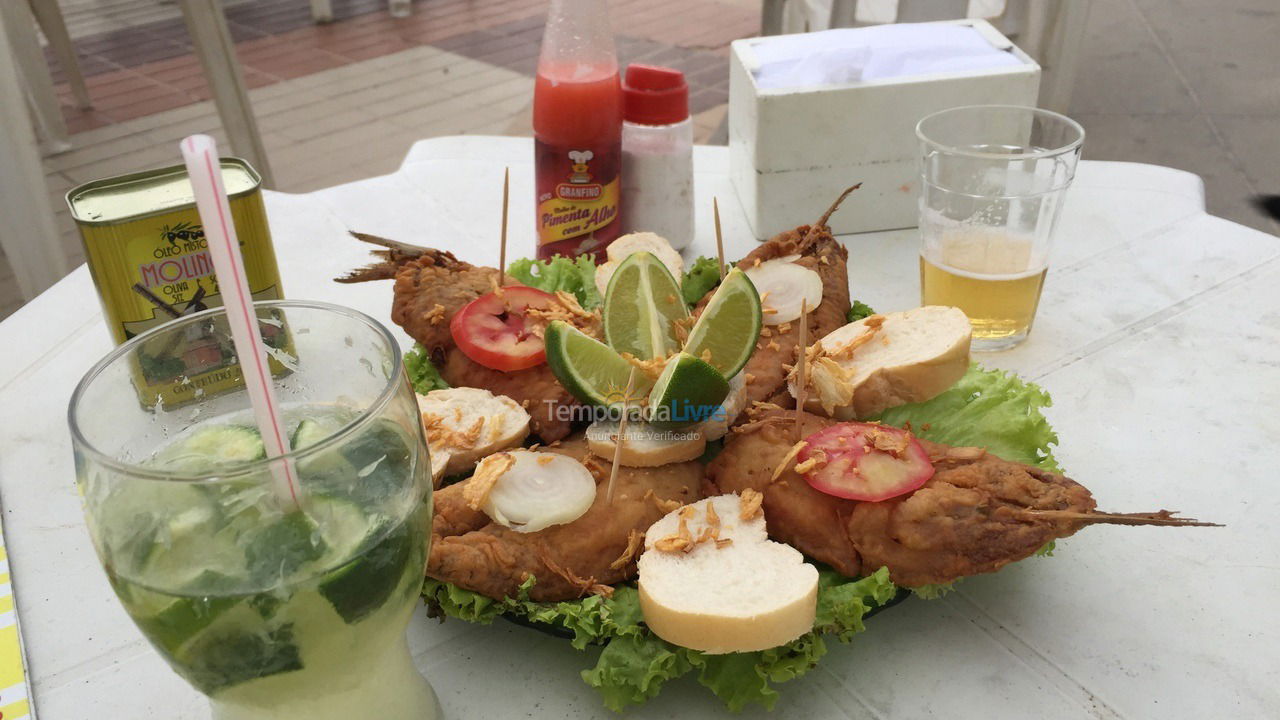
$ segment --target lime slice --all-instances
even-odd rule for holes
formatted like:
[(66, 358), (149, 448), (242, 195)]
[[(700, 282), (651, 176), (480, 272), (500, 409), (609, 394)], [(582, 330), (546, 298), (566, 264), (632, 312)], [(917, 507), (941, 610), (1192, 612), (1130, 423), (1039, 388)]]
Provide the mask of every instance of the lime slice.
[[(632, 366), (611, 348), (562, 321), (553, 321), (548, 326), (544, 337), (548, 364), (557, 378), (571, 394), (583, 402), (603, 406), (622, 402)], [(648, 389), (650, 382), (645, 374), (637, 372), (632, 397), (637, 397)]]
[(667, 363), (649, 395), (649, 423), (661, 429), (675, 429), (702, 422), (718, 409), (728, 394), (729, 386), (724, 376), (712, 365), (686, 352), (682, 352)]
[(629, 353), (643, 360), (665, 357), (680, 348), (672, 323), (688, 317), (688, 311), (678, 283), (661, 261), (652, 253), (640, 252), (631, 255), (619, 265), (608, 285), (603, 312), (605, 335), (609, 345), (619, 353)]
[(709, 363), (726, 378), (732, 378), (744, 367), (754, 351), (761, 330), (762, 314), (760, 299), (754, 286), (742, 270), (736, 268), (729, 272), (704, 309), (690, 332), (684, 351)]

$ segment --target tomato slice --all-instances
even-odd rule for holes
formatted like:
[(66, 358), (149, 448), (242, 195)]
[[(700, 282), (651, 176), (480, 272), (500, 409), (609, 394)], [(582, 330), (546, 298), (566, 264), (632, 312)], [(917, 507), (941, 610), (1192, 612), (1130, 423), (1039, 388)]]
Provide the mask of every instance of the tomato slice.
[(816, 457), (821, 461), (803, 477), (813, 488), (830, 495), (853, 500), (876, 502), (899, 496), (918, 489), (933, 476), (934, 470), (927, 453), (916, 438), (906, 431), (895, 427), (864, 423), (849, 422), (831, 426), (805, 438), (806, 445), (797, 456), (799, 464)]
[(474, 299), (455, 314), (450, 325), (451, 334), (459, 349), (469, 358), (479, 364), (492, 369), (508, 372), (530, 368), (545, 362), (544, 342), (540, 332), (545, 323), (526, 314), (527, 308), (549, 309), (555, 307), (559, 302), (554, 295), (527, 286), (508, 286), (501, 289), (501, 293), (492, 292)]

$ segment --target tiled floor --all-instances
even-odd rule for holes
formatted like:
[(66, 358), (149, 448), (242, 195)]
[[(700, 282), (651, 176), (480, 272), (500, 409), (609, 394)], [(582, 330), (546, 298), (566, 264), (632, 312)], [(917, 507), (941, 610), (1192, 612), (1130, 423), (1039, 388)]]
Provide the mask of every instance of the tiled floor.
[[(391, 171), (414, 140), (444, 134), (528, 134), (533, 72), (546, 0), (417, 0), (411, 19), (391, 19), (382, 0), (334, 0), (336, 24), (313, 26), (307, 0), (223, 0), (280, 190), (301, 192)], [(1280, 19), (1274, 0), (1224, 0), (1211, 6), (1191, 0), (1110, 0), (1095, 3), (1071, 113), (1087, 126), (1086, 157), (1150, 162), (1187, 169), (1206, 178), (1210, 211), (1275, 234), (1280, 228), (1249, 205), (1258, 192), (1280, 193), (1280, 82), (1276, 78), (1280, 49), (1268, 32)], [(175, 6), (154, 0), (61, 0), (97, 106), (91, 113), (65, 108), (76, 149), (46, 160), (47, 181), (56, 208), (66, 190), (83, 181), (175, 161), (175, 141), (192, 132), (218, 132), (219, 124)], [(754, 34), (759, 24), (759, 0), (611, 0), (621, 60), (673, 65), (688, 74), (699, 142), (723, 142), (729, 40)], [(10, 270), (0, 257), (0, 319), (20, 305)], [(57, 214), (65, 248), (76, 264), (82, 258), (75, 229), (64, 209)]]

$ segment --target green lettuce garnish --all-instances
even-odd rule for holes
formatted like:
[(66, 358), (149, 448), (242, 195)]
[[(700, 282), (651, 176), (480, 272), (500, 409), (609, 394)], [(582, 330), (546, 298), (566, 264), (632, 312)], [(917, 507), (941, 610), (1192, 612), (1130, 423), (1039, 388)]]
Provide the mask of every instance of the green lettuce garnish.
[(557, 255), (548, 260), (536, 260), (528, 258), (517, 259), (508, 266), (507, 273), (524, 284), (551, 293), (563, 291), (573, 294), (584, 309), (592, 309), (601, 305), (601, 298), (595, 284), (596, 265), (591, 256), (585, 255), (572, 258)]
[(869, 611), (890, 601), (898, 593), (885, 568), (864, 578), (852, 581), (826, 568), (820, 571), (817, 609), (814, 630), (786, 645), (760, 652), (711, 655), (672, 645), (654, 635), (643, 625), (637, 590), (631, 585), (618, 585), (610, 599), (593, 596), (573, 601), (540, 604), (527, 599), (534, 580), (526, 580), (515, 597), (497, 600), (429, 578), (425, 581), (423, 593), (430, 613), (487, 624), (503, 613), (573, 632), (572, 646), (581, 650), (592, 644), (605, 645), (595, 667), (582, 672), (583, 680), (600, 691), (607, 707), (618, 711), (656, 696), (664, 683), (697, 670), (697, 679), (735, 711), (755, 702), (771, 709), (779, 694), (771, 685), (799, 677), (814, 667), (827, 650), (824, 633), (846, 643), (865, 628), (863, 618)]
[(876, 418), (887, 424), (902, 427), (908, 423), (915, 434), (925, 439), (956, 446), (979, 446), (1004, 459), (1038, 466), (1050, 470), (1060, 470), (1050, 451), (1059, 439), (1041, 412), (1052, 404), (1049, 394), (1039, 387), (1004, 371), (984, 370), (974, 363), (962, 378), (951, 388), (928, 401), (889, 409)]
[(408, 352), (404, 354), (403, 360), (407, 376), (415, 392), (424, 395), (433, 390), (448, 388), (449, 384), (442, 378), (432, 362), (426, 348), (419, 343), (415, 343), (413, 348)]
[(720, 283), (719, 264), (717, 258), (703, 256), (698, 258), (684, 274), (681, 280), (681, 294), (686, 303), (691, 306), (695, 305), (709, 292)]
[(875, 314), (875, 311), (868, 305), (860, 301), (853, 300), (850, 309), (846, 315), (846, 321), (851, 323)]
[[(779, 697), (775, 685), (805, 674), (827, 653), (827, 635), (845, 643), (864, 628), (865, 615), (890, 601), (898, 591), (885, 567), (862, 579), (849, 579), (825, 567), (820, 570), (817, 611), (813, 630), (792, 642), (766, 651), (712, 656), (670, 644), (656, 637), (643, 624), (636, 590), (632, 584), (619, 584), (609, 600), (595, 596), (557, 603), (536, 603), (527, 598), (532, 579), (523, 584), (517, 598), (493, 599), (429, 578), (422, 591), (433, 616), (447, 616), (488, 624), (502, 613), (569, 630), (574, 648), (604, 645), (595, 666), (582, 672), (583, 680), (600, 691), (606, 706), (617, 711), (654, 697), (667, 681), (692, 674), (734, 711), (755, 703), (770, 709)], [(914, 432), (931, 440), (956, 445), (980, 445), (1005, 458), (1057, 470), (1051, 451), (1058, 439), (1040, 411), (1051, 404), (1047, 392), (1002, 371), (984, 370), (974, 364), (954, 387), (929, 401), (887, 410), (879, 419), (894, 426), (910, 422)], [(912, 592), (919, 597), (937, 598), (952, 590), (952, 584), (917, 587)], [(1038, 550), (1037, 555), (1051, 554), (1053, 542)]]

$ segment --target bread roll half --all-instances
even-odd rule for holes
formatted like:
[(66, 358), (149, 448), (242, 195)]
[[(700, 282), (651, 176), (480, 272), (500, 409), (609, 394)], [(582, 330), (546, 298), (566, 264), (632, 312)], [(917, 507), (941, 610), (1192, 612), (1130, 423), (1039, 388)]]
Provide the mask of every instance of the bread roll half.
[(816, 610), (818, 573), (795, 548), (768, 540), (763, 515), (757, 502), (750, 516), (743, 518), (744, 501), (735, 493), (705, 499), (670, 513), (650, 527), (645, 538), (645, 550), (639, 560), (639, 599), (645, 622), (656, 635), (674, 644), (712, 654), (765, 650), (789, 642), (812, 630)]
[[(955, 307), (927, 306), (911, 310), (871, 316), (844, 326), (827, 335), (809, 349), (807, 370), (809, 391), (805, 409), (844, 421), (873, 417), (891, 407), (925, 401), (948, 389), (964, 375), (970, 364), (971, 325), (964, 312)], [(797, 396), (794, 370), (788, 386), (792, 396)]]

